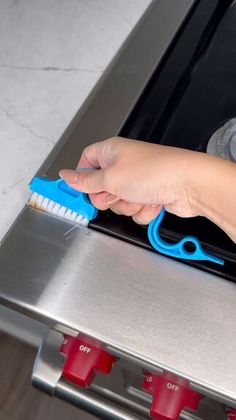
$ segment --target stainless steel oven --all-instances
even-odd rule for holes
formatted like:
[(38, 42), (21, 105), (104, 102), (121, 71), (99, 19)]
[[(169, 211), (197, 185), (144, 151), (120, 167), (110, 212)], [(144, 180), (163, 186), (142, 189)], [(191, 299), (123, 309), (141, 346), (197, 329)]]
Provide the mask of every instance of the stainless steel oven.
[[(49, 331), (38, 352), (32, 376), (33, 384), (46, 392), (64, 399), (103, 419), (145, 419), (151, 416), (157, 419), (233, 420), (236, 416), (236, 356), (236, 246), (216, 227), (208, 221), (199, 219), (184, 220), (168, 215), (160, 231), (166, 240), (176, 241), (184, 235), (197, 233), (206, 249), (225, 260), (224, 267), (217, 267), (212, 263), (184, 263), (156, 254), (148, 245), (146, 227), (139, 227), (127, 218), (119, 217), (108, 212), (102, 213), (86, 228), (80, 227), (65, 236), (70, 223), (26, 206), (0, 246), (0, 302), (49, 326)], [(83, 148), (94, 141), (118, 135), (218, 154), (234, 160), (235, 140), (216, 142), (212, 137), (219, 127), (236, 116), (236, 4), (232, 1), (208, 0), (154, 0), (149, 8), (39, 171), (40, 175), (55, 179), (61, 167), (74, 167)]]

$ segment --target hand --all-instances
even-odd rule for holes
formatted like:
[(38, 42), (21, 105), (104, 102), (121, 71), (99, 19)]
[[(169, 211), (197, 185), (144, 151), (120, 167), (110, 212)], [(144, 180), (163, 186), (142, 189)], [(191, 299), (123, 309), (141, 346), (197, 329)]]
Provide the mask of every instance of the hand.
[[(202, 154), (186, 150), (116, 137), (88, 146), (83, 152), (76, 171), (68, 170), (60, 170), (60, 176), (74, 188), (89, 194), (91, 201), (97, 208), (104, 210), (109, 208), (116, 213), (132, 216), (135, 222), (142, 224), (148, 224), (160, 211), (163, 206), (167, 211), (182, 217), (196, 216), (197, 212), (194, 208), (191, 198), (191, 176), (196, 156)], [(96, 168), (96, 171), (79, 171), (79, 168)]]

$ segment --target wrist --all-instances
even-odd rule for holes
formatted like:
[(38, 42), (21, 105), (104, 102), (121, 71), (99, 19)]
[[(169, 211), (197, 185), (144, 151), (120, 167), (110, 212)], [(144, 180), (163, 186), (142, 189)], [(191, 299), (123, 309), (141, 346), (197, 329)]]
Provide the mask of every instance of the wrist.
[(195, 162), (191, 165), (190, 176), (190, 188), (189, 195), (194, 214), (205, 217), (207, 218), (220, 227), (235, 241), (236, 237), (236, 224), (235, 220), (236, 202), (235, 196), (236, 174), (236, 165), (223, 159), (207, 155), (208, 154), (196, 153)]
[(214, 179), (214, 174), (212, 170), (212, 165), (214, 158), (204, 153), (194, 152), (190, 160), (189, 164), (187, 182), (187, 192), (191, 209), (193, 214), (197, 216), (209, 217), (209, 202), (211, 187), (212, 183), (216, 182), (216, 179)]

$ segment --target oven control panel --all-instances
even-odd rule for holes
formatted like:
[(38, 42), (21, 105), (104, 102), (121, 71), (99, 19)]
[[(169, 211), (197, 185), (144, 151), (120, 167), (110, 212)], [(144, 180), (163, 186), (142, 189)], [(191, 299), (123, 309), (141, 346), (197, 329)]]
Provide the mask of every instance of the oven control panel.
[(32, 380), (34, 385), (50, 394), (55, 395), (93, 414), (102, 419), (132, 420), (136, 419), (175, 420), (181, 419), (194, 420), (236, 420), (236, 408), (227, 406), (214, 400), (202, 390), (201, 394), (197, 392), (187, 380), (170, 372), (159, 370), (149, 367), (143, 363), (124, 354), (117, 355), (115, 351), (99, 341), (82, 333), (73, 335), (63, 334), (54, 330), (50, 330), (38, 353), (33, 371)]

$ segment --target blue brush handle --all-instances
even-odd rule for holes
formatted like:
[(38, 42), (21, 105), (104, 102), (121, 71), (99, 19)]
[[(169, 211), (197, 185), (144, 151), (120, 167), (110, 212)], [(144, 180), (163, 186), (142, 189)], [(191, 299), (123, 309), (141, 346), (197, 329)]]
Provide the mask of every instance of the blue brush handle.
[(29, 185), (29, 187), (33, 193), (34, 192), (65, 207), (70, 210), (77, 213), (90, 220), (94, 219), (97, 215), (98, 211), (93, 205), (90, 201), (88, 195), (84, 193), (78, 191), (71, 187), (62, 179), (50, 180), (40, 177), (34, 177)]
[[(159, 228), (165, 214), (165, 210), (163, 209), (154, 220), (152, 220), (148, 227), (148, 237), (151, 244), (157, 251), (163, 254), (173, 257), (182, 259), (193, 260), (204, 260), (213, 262), (224, 266), (224, 261), (219, 258), (209, 254), (203, 250), (200, 243), (198, 239), (192, 236), (187, 236), (175, 244), (170, 244), (161, 239), (159, 232)], [(194, 245), (195, 250), (190, 252), (185, 249), (185, 243), (190, 243)]]

